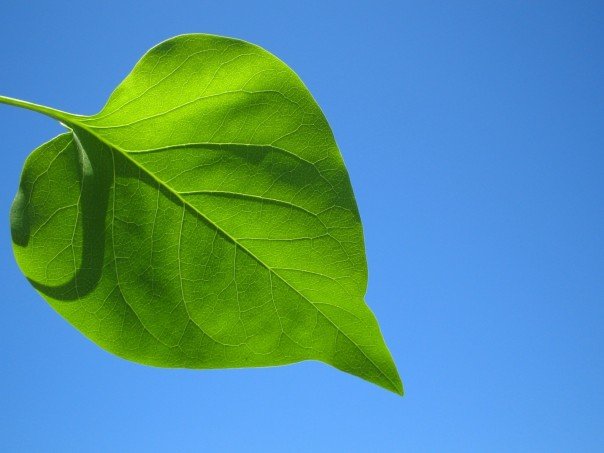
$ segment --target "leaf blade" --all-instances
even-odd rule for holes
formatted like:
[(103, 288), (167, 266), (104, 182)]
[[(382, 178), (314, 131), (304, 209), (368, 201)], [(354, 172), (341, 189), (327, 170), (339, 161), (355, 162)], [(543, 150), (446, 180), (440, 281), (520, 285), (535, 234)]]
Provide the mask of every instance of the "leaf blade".
[[(344, 163), (322, 112), (297, 76), (286, 65), (262, 49), (241, 41), (205, 35), (187, 35), (164, 42), (145, 55), (99, 113), (91, 117), (70, 116), (67, 121), (77, 139), (69, 152), (90, 155), (95, 173), (105, 175), (99, 186), (106, 192), (107, 212), (96, 233), (104, 242), (103, 296), (93, 291), (92, 299), (104, 297), (122, 312), (100, 334), (93, 321), (81, 321), (71, 307), (41, 291), (48, 301), (75, 326), (105, 348), (133, 360), (166, 366), (212, 367), (265, 366), (316, 358), (402, 395), (401, 381), (373, 314), (364, 303), (367, 275), (361, 222)], [(124, 325), (148, 342), (141, 353), (121, 347)], [(197, 59), (211, 54), (220, 59), (201, 70)], [(151, 347), (145, 332), (159, 344)]]

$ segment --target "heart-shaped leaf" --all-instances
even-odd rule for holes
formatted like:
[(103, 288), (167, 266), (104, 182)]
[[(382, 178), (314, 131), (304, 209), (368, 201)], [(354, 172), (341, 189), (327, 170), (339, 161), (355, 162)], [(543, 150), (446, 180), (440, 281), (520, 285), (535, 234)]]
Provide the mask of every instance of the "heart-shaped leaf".
[(135, 362), (165, 367), (216, 368), (282, 365), (308, 359), (320, 360), (401, 394), (402, 384), (373, 314), (364, 303), (367, 275), (362, 226), (345, 166), (325, 117), (297, 75), (282, 62), (259, 47), (238, 40), (208, 35), (186, 35), (167, 40), (148, 52), (114, 93), (100, 113), (92, 116), (75, 115), (9, 98), (0, 98), (2, 102), (36, 110), (61, 121), (70, 130), (34, 151), (26, 162), (18, 193), (10, 213), (15, 255), (21, 269), (44, 298), (77, 329), (106, 350)]

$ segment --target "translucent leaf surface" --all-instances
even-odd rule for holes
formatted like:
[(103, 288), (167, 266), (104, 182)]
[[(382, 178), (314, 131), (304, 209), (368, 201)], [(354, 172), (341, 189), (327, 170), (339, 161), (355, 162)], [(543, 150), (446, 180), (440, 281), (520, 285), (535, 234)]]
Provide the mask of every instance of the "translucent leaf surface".
[(367, 274), (361, 222), (345, 166), (325, 117), (298, 77), (285, 64), (261, 48), (242, 41), (209, 35), (184, 35), (165, 42), (150, 50), (113, 94), (101, 112), (88, 118), (4, 97), (0, 101), (39, 111), (63, 122), (70, 130), (39, 148), (27, 159), (11, 215), (15, 255), (22, 270), (45, 299), (76, 328), (108, 351), (137, 362), (166, 367), (215, 368), (281, 365), (309, 359), (319, 360), (401, 394), (402, 384), (373, 314), (364, 302)]

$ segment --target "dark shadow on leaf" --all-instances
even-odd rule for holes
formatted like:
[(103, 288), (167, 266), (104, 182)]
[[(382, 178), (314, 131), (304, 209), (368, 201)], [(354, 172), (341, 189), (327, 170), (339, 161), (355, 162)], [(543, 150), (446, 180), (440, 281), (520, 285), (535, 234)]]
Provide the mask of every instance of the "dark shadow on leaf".
[[(81, 135), (74, 134), (74, 144), (71, 150), (74, 159), (78, 160), (81, 188), (81, 195), (78, 206), (82, 223), (82, 248), (80, 264), (70, 280), (54, 287), (28, 278), (31, 284), (40, 292), (54, 299), (64, 301), (75, 301), (83, 297), (95, 289), (101, 278), (103, 268), (105, 248), (105, 218), (107, 214), (109, 194), (112, 182), (111, 165), (107, 152), (98, 141), (84, 140), (80, 141)], [(13, 235), (13, 241), (19, 245), (27, 244), (27, 238), (22, 235), (18, 236)]]

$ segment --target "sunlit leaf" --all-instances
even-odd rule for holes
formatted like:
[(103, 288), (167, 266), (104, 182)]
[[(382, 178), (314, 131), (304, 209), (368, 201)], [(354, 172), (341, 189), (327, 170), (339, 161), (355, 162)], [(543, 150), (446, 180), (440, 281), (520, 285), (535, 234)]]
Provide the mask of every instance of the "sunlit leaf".
[(345, 166), (323, 113), (296, 74), (277, 58), (258, 47), (242, 41), (209, 35), (185, 35), (164, 42), (147, 53), (96, 116), (78, 116), (8, 98), (0, 101), (42, 112), (62, 122), (70, 130), (34, 151), (27, 160), (11, 215), (14, 250), (19, 266), (38, 291), (69, 322), (101, 347), (128, 360), (163, 367), (218, 368), (282, 365), (309, 359), (322, 361), (401, 394), (402, 384), (373, 314), (365, 304), (367, 271), (361, 222)]

